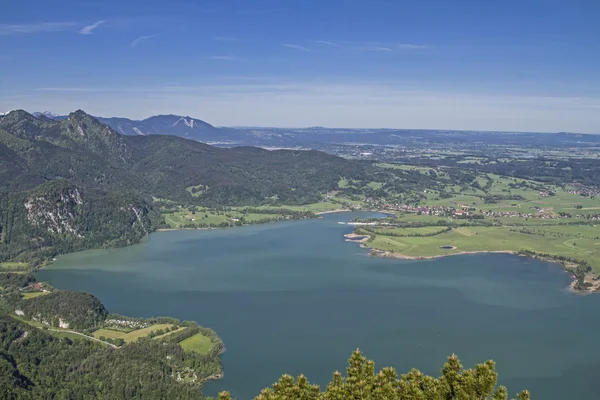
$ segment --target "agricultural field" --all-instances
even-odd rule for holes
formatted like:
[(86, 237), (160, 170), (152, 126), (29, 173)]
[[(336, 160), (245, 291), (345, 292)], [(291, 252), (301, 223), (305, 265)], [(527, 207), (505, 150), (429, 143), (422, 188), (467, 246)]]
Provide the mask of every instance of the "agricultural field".
[[(525, 228), (526, 232), (518, 227), (492, 227), (471, 226), (455, 228), (450, 231), (433, 236), (421, 237), (404, 237), (388, 236), (377, 233), (375, 239), (368, 243), (370, 248), (398, 253), (410, 257), (429, 257), (456, 254), (464, 252), (500, 251), (507, 251), (518, 252), (522, 250), (528, 250), (540, 253), (545, 253), (587, 261), (595, 273), (600, 273), (600, 230), (590, 226), (541, 226), (533, 229), (529, 227)], [(443, 249), (450, 246), (456, 249)]]
[[(297, 206), (268, 206), (246, 207), (233, 207), (224, 211), (198, 207), (192, 210), (181, 207), (172, 211), (163, 210), (163, 215), (167, 224), (172, 228), (197, 228), (222, 227), (251, 224), (265, 223), (297, 218), (299, 213), (316, 213), (351, 207), (362, 207), (364, 203), (359, 200), (354, 200), (347, 197), (338, 196), (334, 194), (327, 196), (327, 201)], [(371, 182), (373, 186), (383, 185), (383, 183)]]
[(213, 344), (209, 338), (199, 333), (195, 335), (188, 338), (184, 340), (179, 343), (185, 351), (193, 351), (201, 354), (205, 354), (211, 351)]
[(165, 221), (173, 228), (196, 227), (223, 227), (243, 224), (260, 223), (282, 220), (286, 218), (286, 214), (270, 213), (249, 213), (242, 210), (244, 209), (228, 211), (217, 211), (205, 209), (201, 209), (193, 212), (186, 209), (182, 209), (178, 211), (170, 213), (164, 213)]
[(443, 232), (447, 228), (443, 226), (425, 226), (427, 227), (409, 228), (378, 228), (373, 230), (377, 234), (401, 237), (430, 235)]
[(265, 210), (287, 210), (299, 212), (320, 212), (332, 210), (338, 208), (340, 208), (340, 204), (332, 201), (321, 202), (308, 204), (299, 206), (286, 206), (288, 205), (280, 206), (261, 206), (255, 208)]
[(153, 331), (163, 330), (168, 327), (170, 329), (174, 324), (155, 324), (148, 327), (136, 330), (129, 332), (125, 332), (102, 328), (97, 330), (93, 332), (93, 336), (97, 338), (103, 337), (107, 338), (114, 339), (122, 338), (126, 343), (133, 342), (140, 338), (146, 337)]

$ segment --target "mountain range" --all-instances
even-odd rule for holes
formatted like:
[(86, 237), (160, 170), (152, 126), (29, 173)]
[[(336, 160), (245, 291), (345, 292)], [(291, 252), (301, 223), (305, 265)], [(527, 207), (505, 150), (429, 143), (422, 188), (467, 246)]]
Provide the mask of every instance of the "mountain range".
[[(95, 117), (98, 121), (109, 126), (119, 133), (132, 136), (139, 135), (163, 135), (178, 136), (223, 147), (232, 146), (255, 146), (267, 148), (307, 148), (320, 150), (335, 154), (353, 155), (361, 153), (355, 149), (342, 150), (341, 146), (361, 146), (368, 145), (417, 148), (421, 147), (428, 148), (439, 145), (448, 146), (457, 145), (462, 147), (466, 143), (480, 143), (491, 146), (512, 144), (518, 146), (533, 146), (548, 145), (559, 148), (570, 147), (583, 147), (594, 146), (600, 143), (600, 135), (586, 135), (570, 133), (546, 134), (541, 133), (432, 130), (394, 129), (354, 129), (317, 127), (299, 128), (248, 127), (215, 127), (204, 121), (186, 116), (172, 115), (159, 115), (140, 120), (112, 117)], [(62, 116), (46, 111), (33, 115), (56, 120), (64, 120), (68, 116)], [(361, 151), (371, 151), (365, 148)]]
[[(153, 135), (153, 134), (178, 136), (194, 140), (205, 141), (217, 140), (220, 138), (219, 134), (221, 130), (204, 121), (186, 116), (180, 116), (171, 114), (154, 116), (141, 120), (134, 120), (126, 118), (116, 117), (94, 117), (100, 122), (111, 127), (115, 131), (123, 135)], [(42, 112), (33, 112), (34, 117), (44, 117), (55, 120), (61, 121), (67, 119), (69, 116), (63, 116), (47, 111)]]
[[(132, 243), (160, 226), (162, 218), (153, 203), (153, 199), (184, 205), (223, 206), (293, 205), (320, 201), (324, 193), (337, 189), (340, 178), (365, 179), (369, 165), (314, 151), (268, 150), (252, 147), (218, 148), (200, 142), (167, 135), (124, 135), (79, 109), (63, 119), (37, 116), (18, 109), (0, 117), (0, 261), (30, 254), (42, 255), (45, 248), (51, 254), (85, 248)], [(188, 119), (180, 122), (174, 117), (167, 120), (191, 129), (202, 126)]]

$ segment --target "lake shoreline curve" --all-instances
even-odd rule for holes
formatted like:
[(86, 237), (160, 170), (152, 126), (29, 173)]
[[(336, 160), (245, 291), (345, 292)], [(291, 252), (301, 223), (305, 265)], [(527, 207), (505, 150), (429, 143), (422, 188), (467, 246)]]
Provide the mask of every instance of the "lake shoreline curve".
[[(573, 263), (565, 262), (548, 257), (531, 254), (525, 254), (512, 250), (468, 251), (461, 251), (453, 253), (430, 256), (408, 256), (401, 253), (376, 249), (372, 248), (367, 245), (368, 239), (359, 240), (360, 247), (370, 250), (369, 255), (374, 257), (399, 259), (408, 260), (430, 260), (448, 257), (450, 256), (489, 253), (492, 254), (506, 254), (517, 255), (521, 257), (526, 257), (539, 260), (561, 265), (571, 278), (568, 290), (573, 293), (580, 295), (586, 295), (600, 292), (600, 280), (585, 280), (592, 285), (588, 290), (583, 291), (576, 288), (577, 280), (574, 274), (567, 269), (578, 265)], [(347, 240), (350, 242), (359, 242), (355, 240)]]

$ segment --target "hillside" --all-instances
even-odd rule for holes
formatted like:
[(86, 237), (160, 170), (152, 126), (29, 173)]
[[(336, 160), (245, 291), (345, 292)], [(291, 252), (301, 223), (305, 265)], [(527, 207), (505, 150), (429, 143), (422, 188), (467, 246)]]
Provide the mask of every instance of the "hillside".
[(125, 136), (80, 110), (61, 120), (34, 116), (21, 109), (0, 117), (0, 228), (1, 234), (0, 261), (9, 260), (29, 252), (35, 252), (37, 257), (50, 257), (60, 253), (93, 247), (130, 244), (138, 241), (146, 234), (163, 224), (162, 218), (151, 203), (154, 197), (185, 205), (221, 206), (298, 205), (319, 201), (324, 193), (337, 189), (341, 177), (360, 180), (366, 177), (368, 166), (316, 151), (270, 151), (249, 147), (224, 149), (173, 136), (157, 135)]
[[(196, 204), (234, 205), (245, 204), (260, 205), (275, 197), (281, 199), (280, 203), (300, 204), (317, 199), (322, 192), (335, 189), (341, 176), (359, 179), (365, 174), (365, 167), (361, 164), (314, 151), (270, 151), (248, 147), (223, 149), (176, 137), (159, 135), (143, 136), (123, 136), (82, 111), (71, 113), (67, 119), (59, 121), (36, 117), (23, 111), (14, 111), (0, 118), (0, 185), (4, 188), (30, 189), (45, 181), (61, 178), (93, 188), (128, 189), (140, 193)], [(192, 196), (185, 188), (201, 185), (205, 188), (199, 196)]]

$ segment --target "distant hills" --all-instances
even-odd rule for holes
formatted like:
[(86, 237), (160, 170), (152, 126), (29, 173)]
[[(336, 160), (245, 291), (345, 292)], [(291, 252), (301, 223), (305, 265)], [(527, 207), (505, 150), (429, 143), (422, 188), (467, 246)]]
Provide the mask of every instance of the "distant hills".
[[(308, 148), (338, 154), (339, 145), (350, 146), (356, 145), (399, 146), (415, 148), (441, 144), (448, 146), (455, 144), (462, 146), (466, 143), (482, 143), (486, 145), (511, 145), (533, 146), (548, 145), (559, 147), (581, 146), (582, 141), (592, 144), (600, 143), (600, 135), (565, 133), (551, 134), (520, 132), (500, 132), (445, 130), (393, 129), (363, 129), (329, 128), (317, 126), (305, 128), (246, 127), (216, 127), (202, 120), (190, 117), (169, 114), (153, 116), (142, 120), (114, 117), (94, 117), (100, 122), (109, 126), (119, 133), (130, 136), (145, 135), (163, 135), (176, 136), (221, 146), (255, 146), (267, 148)], [(32, 113), (34, 116), (56, 120), (64, 120), (68, 116), (60, 116), (50, 111)]]
[[(186, 116), (180, 116), (171, 114), (154, 116), (141, 120), (132, 120), (127, 118), (113, 117), (94, 117), (100, 122), (109, 126), (120, 134), (127, 135), (155, 135), (153, 134), (178, 136), (200, 141), (208, 141), (219, 139), (219, 134), (221, 130), (204, 121)], [(61, 116), (48, 111), (42, 112), (33, 112), (34, 117), (44, 117), (56, 120), (65, 120), (69, 116)]]

